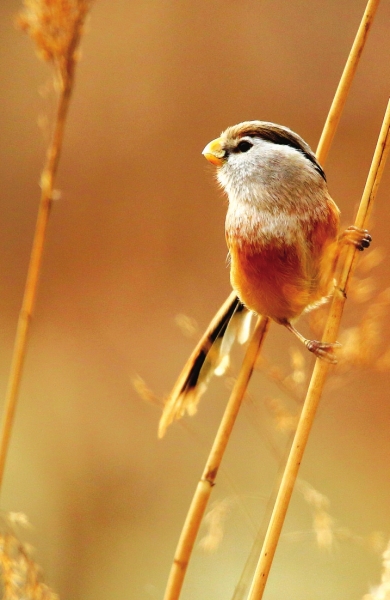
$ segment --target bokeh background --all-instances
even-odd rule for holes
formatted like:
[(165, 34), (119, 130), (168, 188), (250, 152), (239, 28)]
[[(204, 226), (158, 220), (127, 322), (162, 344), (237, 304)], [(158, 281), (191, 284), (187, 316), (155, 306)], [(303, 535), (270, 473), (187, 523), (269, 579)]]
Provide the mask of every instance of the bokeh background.
[[(53, 206), (37, 303), (1, 501), (1, 510), (26, 512), (34, 528), (19, 534), (33, 544), (47, 581), (65, 600), (161, 599), (180, 529), (229, 394), (229, 380), (214, 380), (195, 417), (172, 427), (161, 442), (156, 438), (160, 407), (141, 398), (133, 388), (134, 376), (141, 377), (160, 400), (167, 394), (194, 344), (175, 323), (178, 314), (188, 315), (203, 329), (230, 290), (224, 236), (225, 201), (200, 150), (227, 126), (248, 119), (270, 120), (291, 127), (315, 148), (365, 6), (365, 0), (214, 0), (207, 2), (183, 0), (98, 1), (94, 6), (84, 39), (57, 182), (61, 197)], [(384, 310), (371, 368), (364, 363), (336, 372), (323, 398), (300, 476), (329, 499), (326, 548), (320, 548), (313, 529), (314, 508), (298, 491), (294, 495), (265, 596), (269, 600), (360, 600), (381, 578), (380, 538), (386, 542), (390, 532), (390, 436), (389, 373), (378, 359), (389, 344), (388, 316)], [(20, 1), (0, 0), (1, 141), (0, 392), (4, 396), (39, 199), (38, 184), (54, 105), (50, 68), (36, 58), (32, 42), (12, 25)], [(250, 389), (251, 396), (240, 414), (211, 502), (227, 510), (222, 544), (210, 555), (197, 546), (183, 591), (183, 600), (214, 600), (231, 598), (257, 528), (263, 521), (289, 435), (276, 429), (264, 399), (277, 399), (294, 413), (298, 406), (261, 372), (255, 372)], [(326, 168), (330, 190), (339, 205), (346, 225), (351, 224), (365, 181), (390, 89), (390, 2), (382, 0)], [(345, 325), (359, 325), (389, 281), (389, 199), (390, 169), (389, 164), (378, 195), (372, 226), (374, 248), (383, 250), (384, 261), (362, 272), (363, 292), (347, 305)], [(287, 374), (295, 342), (287, 332), (273, 325), (263, 352), (270, 364)], [(242, 355), (238, 350), (230, 377), (237, 373)]]

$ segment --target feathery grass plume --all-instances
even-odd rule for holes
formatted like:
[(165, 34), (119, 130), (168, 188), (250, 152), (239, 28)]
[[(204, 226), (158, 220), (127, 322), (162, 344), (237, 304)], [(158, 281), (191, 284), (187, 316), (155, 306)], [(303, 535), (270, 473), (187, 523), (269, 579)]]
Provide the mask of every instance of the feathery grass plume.
[(334, 541), (334, 521), (328, 511), (330, 502), (328, 498), (317, 490), (306, 481), (299, 479), (297, 482), (297, 488), (301, 492), (304, 499), (312, 509), (313, 513), (313, 530), (316, 538), (317, 544), (320, 549), (325, 549), (329, 551), (332, 549)]
[(371, 301), (364, 315), (361, 317), (359, 325), (347, 329), (342, 332), (340, 339), (342, 343), (342, 347), (340, 351), (340, 369), (352, 366), (365, 367), (382, 365), (382, 370), (386, 370), (386, 356), (389, 351), (387, 348), (383, 353), (382, 347), (383, 343), (383, 323), (387, 320), (390, 307), (390, 288), (385, 288), (375, 299)]
[[(255, 366), (255, 369), (262, 372), (269, 380), (277, 385), (281, 391), (282, 391), (297, 404), (301, 406), (305, 397), (302, 392), (302, 383), (295, 380), (303, 378), (306, 380), (307, 374), (305, 370), (302, 375), (301, 369), (298, 370), (293, 367), (293, 372), (287, 373), (280, 367), (278, 365), (272, 364), (263, 356), (259, 356)], [(297, 378), (297, 373), (299, 374)]]
[(333, 547), (336, 540), (344, 542), (348, 541), (365, 548), (370, 551), (380, 554), (384, 548), (384, 540), (382, 532), (375, 531), (366, 536), (359, 535), (355, 533), (348, 528), (340, 526), (336, 527), (335, 522), (329, 511), (330, 505), (329, 499), (305, 480), (297, 479), (297, 488), (300, 492), (305, 500), (312, 510), (313, 514), (313, 529), (318, 547), (330, 551)]
[(313, 518), (313, 527), (318, 547), (321, 549), (325, 549), (329, 551), (332, 549), (334, 541), (334, 520), (328, 512), (324, 510), (319, 510), (314, 513)]
[(382, 568), (381, 583), (377, 586), (372, 589), (368, 594), (364, 595), (363, 600), (390, 600), (390, 540), (387, 546), (382, 555)]
[(281, 389), (294, 400), (301, 404), (303, 401), (302, 387), (308, 378), (307, 363), (306, 357), (299, 348), (291, 347), (289, 350), (290, 354), (291, 372), (286, 374), (279, 366), (273, 364), (269, 364), (264, 357), (259, 357), (256, 366), (257, 369), (262, 370), (269, 379), (278, 385), (279, 388)]
[(93, 0), (23, 0), (24, 8), (17, 17), (17, 23), (21, 29), (27, 32), (35, 43), (38, 55), (45, 61), (52, 62), (56, 68), (62, 86), (68, 76), (71, 65), (78, 59), (78, 44), (83, 31), (84, 22)]
[(366, 274), (371, 272), (371, 271), (385, 260), (386, 255), (384, 249), (380, 247), (375, 247), (377, 248), (370, 249), (370, 252), (362, 256), (359, 262), (357, 270), (358, 272)]
[(299, 384), (304, 383), (307, 377), (307, 374), (305, 370), (306, 364), (306, 360), (303, 354), (299, 349), (294, 348), (290, 350), (291, 362), (293, 370), (291, 377), (295, 384)]
[(178, 326), (184, 336), (194, 340), (199, 331), (198, 325), (195, 319), (187, 315), (181, 313), (175, 316), (175, 322), (177, 326)]
[(206, 514), (204, 518), (204, 523), (208, 529), (207, 533), (199, 542), (199, 546), (205, 551), (209, 553), (215, 552), (221, 544), (224, 534), (224, 525), (232, 506), (233, 502), (232, 498), (226, 498), (222, 500), (215, 502)]
[(25, 527), (29, 526), (27, 518), (23, 513), (9, 513), (0, 517), (0, 569), (1, 577), (0, 588), (3, 600), (58, 600), (58, 596), (43, 582), (42, 571), (32, 557), (32, 550), (29, 545), (21, 542), (18, 538), (14, 529), (15, 525), (19, 525)]
[(364, 544), (367, 549), (374, 553), (378, 554), (378, 555), (384, 552), (386, 547), (386, 539), (382, 531), (373, 531), (367, 535), (364, 539)]
[(270, 412), (272, 416), (276, 430), (290, 433), (295, 431), (299, 419), (299, 415), (291, 413), (286, 407), (284, 403), (281, 399), (274, 397), (268, 397), (264, 399), (264, 403), (267, 408)]
[(343, 526), (334, 527), (334, 536), (337, 541), (345, 543), (346, 542), (350, 542), (357, 546), (377, 555), (381, 555), (386, 546), (385, 536), (382, 531), (373, 531), (365, 535), (358, 534), (347, 527)]
[(158, 397), (148, 386), (144, 380), (139, 375), (135, 375), (132, 379), (132, 384), (135, 390), (141, 399), (147, 402), (147, 403), (155, 405), (162, 408), (163, 404), (163, 400)]
[(313, 509), (318, 510), (328, 510), (330, 502), (328, 498), (323, 494), (316, 489), (310, 484), (306, 480), (299, 479), (297, 483), (297, 488), (301, 493), (304, 499)]
[(353, 277), (351, 283), (349, 290), (349, 299), (356, 303), (361, 304), (370, 301), (373, 297), (377, 289), (377, 284), (373, 276), (367, 276), (369, 277), (361, 278)]

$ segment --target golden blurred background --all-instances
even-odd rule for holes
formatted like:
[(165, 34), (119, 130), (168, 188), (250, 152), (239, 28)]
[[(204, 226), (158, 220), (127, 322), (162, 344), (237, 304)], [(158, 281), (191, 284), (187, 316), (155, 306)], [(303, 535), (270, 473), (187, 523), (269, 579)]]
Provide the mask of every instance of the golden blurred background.
[[(315, 148), (365, 6), (365, 0), (237, 0), (187, 1), (152, 0), (100, 2), (93, 8), (83, 43), (57, 182), (61, 197), (53, 206), (41, 280), (1, 502), (1, 510), (26, 512), (34, 529), (19, 534), (32, 543), (47, 580), (63, 600), (161, 599), (179, 533), (229, 393), (229, 381), (214, 380), (195, 417), (172, 427), (161, 442), (156, 437), (160, 409), (139, 397), (133, 386), (133, 378), (140, 375), (160, 399), (168, 393), (193, 346), (174, 321), (179, 313), (194, 318), (202, 330), (230, 291), (223, 226), (226, 204), (200, 151), (227, 126), (248, 119), (270, 120), (291, 127)], [(379, 325), (380, 341), (370, 367), (364, 363), (335, 373), (324, 396), (301, 470), (301, 477), (329, 500), (325, 548), (320, 548), (312, 524), (317, 511), (298, 490), (294, 494), (265, 595), (266, 600), (360, 600), (381, 578), (380, 538), (387, 542), (390, 531), (390, 433), (389, 374), (378, 361), (389, 344), (388, 312)], [(0, 385), (4, 396), (39, 199), (39, 178), (55, 103), (50, 68), (36, 58), (31, 40), (14, 28), (13, 19), (21, 4), (15, 0), (0, 1), (1, 146), (1, 338)], [(222, 600), (231, 597), (280, 469), (276, 448), (283, 453), (290, 436), (276, 429), (263, 399), (276, 399), (295, 411), (297, 407), (265, 374), (255, 372), (247, 401), (239, 418), (211, 500), (227, 510), (223, 541), (211, 555), (197, 546), (183, 590), (183, 600)], [(382, 0), (326, 166), (330, 191), (340, 207), (345, 225), (352, 224), (368, 171), (390, 90), (390, 2)], [(373, 218), (373, 249), (383, 249), (384, 261), (360, 274), (369, 290), (347, 306), (344, 325), (358, 325), (389, 283), (389, 202), (390, 164), (381, 183)], [(272, 326), (263, 352), (269, 363), (288, 372), (295, 342), (287, 331)], [(235, 352), (234, 373), (238, 370), (242, 354)], [(314, 361), (305, 355), (308, 369)]]

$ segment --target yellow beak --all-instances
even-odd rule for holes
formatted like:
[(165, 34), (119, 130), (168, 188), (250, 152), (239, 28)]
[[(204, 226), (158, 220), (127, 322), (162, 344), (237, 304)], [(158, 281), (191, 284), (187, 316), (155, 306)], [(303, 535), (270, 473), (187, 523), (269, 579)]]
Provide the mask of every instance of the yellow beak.
[(222, 138), (217, 138), (206, 145), (202, 153), (208, 161), (214, 165), (219, 166), (223, 165), (224, 153), (225, 155), (222, 145)]

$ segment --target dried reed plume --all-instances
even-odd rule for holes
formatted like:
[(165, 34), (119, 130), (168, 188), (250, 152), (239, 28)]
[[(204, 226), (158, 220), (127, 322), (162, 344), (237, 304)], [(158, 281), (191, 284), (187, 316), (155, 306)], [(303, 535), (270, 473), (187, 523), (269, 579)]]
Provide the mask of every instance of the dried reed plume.
[(199, 542), (199, 546), (206, 552), (210, 553), (216, 551), (222, 541), (224, 534), (224, 525), (228, 515), (231, 510), (233, 502), (233, 498), (226, 498), (221, 501), (215, 502), (205, 516), (204, 523), (207, 528), (207, 533)]
[(74, 66), (78, 56), (78, 48), (86, 16), (90, 9), (93, 0), (24, 0), (24, 8), (17, 17), (17, 23), (21, 29), (28, 33), (36, 45), (36, 49), (39, 57), (55, 66), (63, 88), (67, 87), (66, 83), (73, 75)]
[(363, 600), (389, 600), (390, 596), (390, 540), (388, 544), (382, 555), (382, 567), (381, 583), (373, 588), (368, 594), (364, 595)]
[(30, 546), (21, 542), (18, 538), (14, 529), (15, 525), (28, 526), (28, 522), (24, 514), (18, 513), (10, 513), (0, 518), (0, 566), (1, 582), (0, 586), (3, 600), (17, 600), (21, 599), (30, 600), (58, 600), (58, 596), (43, 582), (41, 569), (32, 558), (32, 550)]

